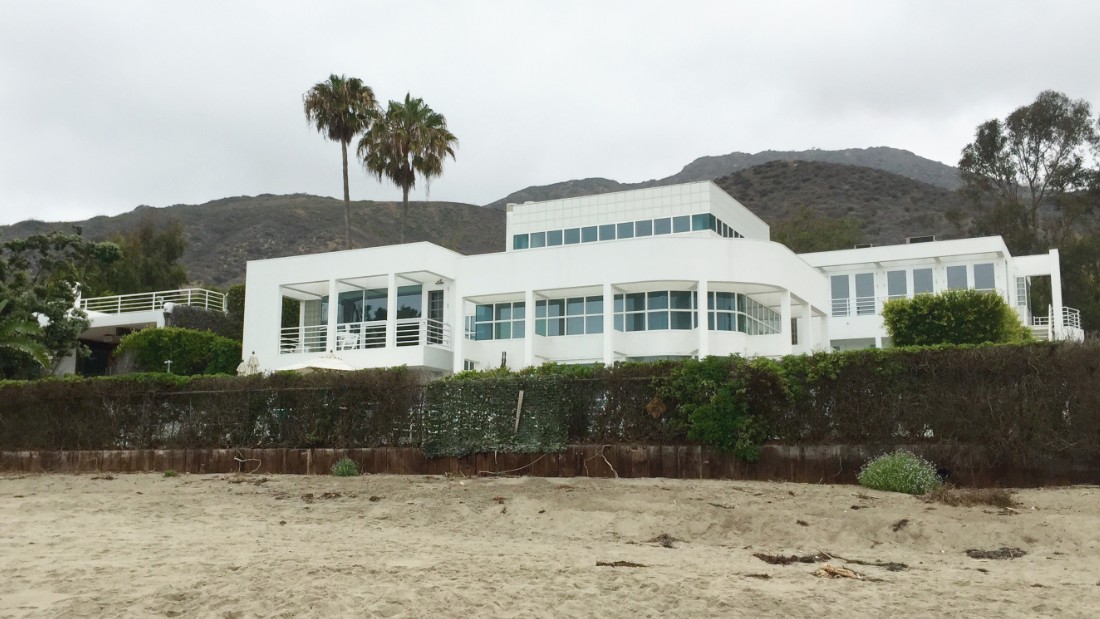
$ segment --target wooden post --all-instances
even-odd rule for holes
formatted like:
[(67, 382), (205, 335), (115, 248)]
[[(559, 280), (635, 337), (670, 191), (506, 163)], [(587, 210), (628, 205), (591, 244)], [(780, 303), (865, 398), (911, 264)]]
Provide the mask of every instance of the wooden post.
[(514, 431), (514, 434), (518, 432), (518, 428), (520, 421), (521, 414), (524, 396), (524, 390), (520, 389), (518, 394), (518, 398), (516, 412)]

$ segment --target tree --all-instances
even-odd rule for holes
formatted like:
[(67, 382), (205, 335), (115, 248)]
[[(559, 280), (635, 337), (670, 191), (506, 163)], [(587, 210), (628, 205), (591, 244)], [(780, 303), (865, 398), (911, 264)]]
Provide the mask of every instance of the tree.
[(44, 368), (50, 367), (50, 358), (45, 348), (37, 338), (41, 336), (42, 328), (36, 321), (22, 319), (12, 314), (5, 315), (5, 310), (10, 300), (4, 298), (0, 303), (0, 349), (26, 354)]
[(420, 99), (407, 94), (403, 102), (390, 101), (386, 112), (371, 125), (359, 142), (358, 153), (366, 169), (379, 180), (385, 178), (402, 188), (403, 194), (400, 242), (404, 243), (407, 219), (409, 191), (415, 187), (418, 174), (427, 182), (441, 174), (445, 157), (454, 158), (454, 148), (457, 144), (457, 137), (448, 130), (445, 117), (433, 110)]
[(113, 238), (113, 242), (119, 246), (122, 256), (107, 269), (101, 272), (100, 276), (84, 282), (86, 286), (85, 293), (99, 295), (128, 294), (176, 289), (186, 284), (188, 279), (185, 267), (179, 264), (187, 245), (184, 229), (178, 219), (172, 219), (165, 225), (159, 228), (151, 218), (147, 218)]
[(865, 242), (865, 235), (858, 221), (848, 217), (834, 218), (818, 214), (808, 207), (803, 206), (793, 215), (777, 223), (771, 230), (771, 240), (784, 245), (796, 253), (804, 253), (853, 248), (857, 244)]
[[(1070, 100), (1064, 93), (1044, 91), (1030, 104), (1016, 109), (1003, 121), (995, 119), (984, 122), (977, 128), (974, 141), (964, 147), (959, 164), (964, 183), (963, 193), (989, 210), (982, 225), (992, 228), (984, 232), (997, 232), (1017, 243), (1041, 244), (1045, 237), (1040, 209), (1047, 204), (1056, 204), (1068, 194), (1087, 188), (1096, 175), (1086, 164), (1088, 150), (1100, 146), (1100, 141), (1089, 103), (1083, 100)], [(1033, 251), (1036, 247), (1009, 247), (1014, 251)], [(1023, 231), (1011, 229), (1026, 226)]]
[(1016, 313), (1000, 295), (990, 292), (968, 289), (964, 290), (949, 290), (936, 294), (919, 294), (912, 298), (891, 299), (884, 304), (882, 314), (884, 323), (895, 346), (931, 346), (945, 344), (955, 345), (1018, 342), (1031, 340), (1030, 332), (1021, 323)]
[[(39, 333), (27, 334), (42, 345), (49, 356), (57, 363), (75, 350), (80, 354), (84, 352), (79, 346), (79, 335), (88, 328), (89, 323), (84, 312), (74, 307), (81, 283), (95, 277), (119, 259), (121, 252), (117, 245), (109, 242), (90, 243), (77, 236), (54, 233), (47, 235), (36, 235), (0, 244), (0, 300), (4, 300), (9, 319), (19, 322), (34, 321), (44, 323)], [(28, 365), (26, 355), (12, 350), (0, 349), (0, 375), (30, 377), (34, 375), (34, 368)]]
[(348, 173), (348, 146), (357, 135), (368, 129), (378, 105), (373, 90), (359, 79), (331, 74), (327, 81), (316, 84), (303, 96), (304, 111), (308, 122), (314, 125), (318, 132), (326, 135), (328, 139), (339, 142), (341, 146), (345, 211), (345, 247), (351, 249), (350, 206), (350, 197)]

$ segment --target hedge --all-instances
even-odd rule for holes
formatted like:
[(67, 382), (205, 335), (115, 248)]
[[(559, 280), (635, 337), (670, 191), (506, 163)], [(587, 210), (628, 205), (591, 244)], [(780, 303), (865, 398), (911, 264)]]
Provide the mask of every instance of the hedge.
[[(458, 455), (479, 451), (556, 451), (567, 443), (708, 444), (751, 459), (753, 446), (762, 441), (790, 444), (863, 444), (882, 450), (923, 443), (954, 443), (979, 446), (996, 462), (1023, 464), (1050, 459), (1088, 460), (1100, 457), (1100, 345), (1095, 342), (871, 350), (787, 357), (777, 361), (730, 358), (605, 368), (545, 366), (516, 374), (503, 372), (467, 373), (423, 386), (417, 373), (398, 369), (331, 374), (188, 378), (163, 374), (0, 383), (0, 450), (41, 450), (272, 447), (334, 447), (417, 446), (430, 455)], [(519, 390), (525, 394), (517, 433), (515, 422)]]

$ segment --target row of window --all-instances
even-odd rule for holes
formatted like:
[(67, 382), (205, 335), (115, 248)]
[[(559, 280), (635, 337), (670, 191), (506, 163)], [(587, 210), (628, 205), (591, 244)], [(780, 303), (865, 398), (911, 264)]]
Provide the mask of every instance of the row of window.
[[(854, 274), (833, 275), (831, 279), (832, 316), (875, 315), (878, 310), (875, 293), (875, 273), (858, 273)], [(909, 298), (911, 289), (913, 295), (934, 292), (933, 268), (929, 267), (907, 270), (886, 271), (887, 298)], [(993, 262), (969, 266), (965, 265), (946, 266), (945, 270), (947, 290), (960, 289), (995, 290), (995, 270)]]
[[(618, 294), (614, 296), (614, 330), (628, 332), (670, 330), (689, 330), (698, 327), (697, 308), (697, 294), (692, 291), (663, 291)], [(589, 296), (535, 301), (535, 333), (547, 337), (571, 335), (599, 334), (604, 332), (604, 305), (602, 296)], [(743, 294), (728, 292), (709, 292), (708, 331), (736, 331), (751, 335), (780, 333), (780, 314)], [(525, 337), (524, 317), (525, 305), (523, 301), (478, 305), (467, 326), (468, 337), (476, 340), (515, 339)]]
[(726, 238), (745, 238), (741, 234), (713, 215), (708, 213), (632, 221), (520, 234), (513, 235), (513, 250), (585, 243), (688, 232), (710, 230)]

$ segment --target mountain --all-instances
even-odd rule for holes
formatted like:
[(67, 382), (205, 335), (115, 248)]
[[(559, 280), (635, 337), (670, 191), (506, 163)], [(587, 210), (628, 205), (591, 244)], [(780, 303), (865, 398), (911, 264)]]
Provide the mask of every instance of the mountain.
[(965, 214), (969, 206), (956, 192), (887, 172), (866, 167), (833, 163), (798, 161), (774, 161), (733, 173), (715, 180), (718, 185), (766, 222), (773, 225), (793, 216), (800, 208), (809, 207), (816, 215), (834, 218), (850, 217), (860, 223), (868, 241), (879, 245), (904, 243), (906, 237), (933, 234), (942, 239), (957, 236), (958, 232), (948, 219), (948, 214), (954, 211)]
[(774, 161), (814, 161), (867, 167), (888, 172), (945, 189), (956, 190), (962, 185), (957, 169), (904, 150), (885, 147), (873, 147), (864, 149), (849, 149), (832, 151), (813, 149), (806, 151), (764, 151), (754, 154), (736, 152), (725, 155), (701, 157), (683, 167), (681, 171), (665, 178), (635, 183), (620, 183), (611, 179), (596, 178), (568, 181), (549, 185), (528, 187), (487, 205), (493, 208), (503, 208), (506, 204), (555, 199), (714, 179), (742, 170)]
[[(192, 281), (204, 285), (223, 286), (243, 282), (247, 260), (332, 251), (343, 249), (343, 202), (337, 199), (300, 194), (280, 196), (231, 197), (197, 205), (179, 205), (162, 208), (141, 206), (130, 212), (111, 217), (101, 216), (84, 221), (49, 223), (31, 220), (0, 227), (0, 241), (54, 231), (72, 233), (74, 225), (80, 227), (85, 237), (94, 240), (107, 239), (147, 218), (156, 223), (176, 217), (183, 225), (189, 243), (182, 260)], [(503, 212), (468, 204), (434, 201), (429, 203), (410, 202), (407, 235), (409, 241), (427, 240), (466, 254), (503, 251), (505, 241), (505, 217)], [(400, 202), (359, 201), (351, 203), (352, 241), (358, 248), (398, 243), (400, 231)]]

